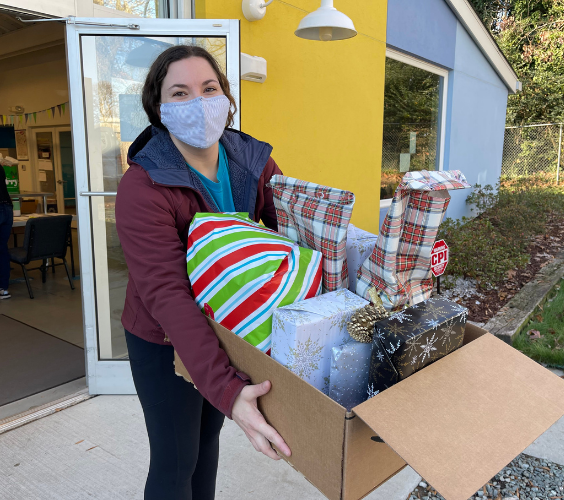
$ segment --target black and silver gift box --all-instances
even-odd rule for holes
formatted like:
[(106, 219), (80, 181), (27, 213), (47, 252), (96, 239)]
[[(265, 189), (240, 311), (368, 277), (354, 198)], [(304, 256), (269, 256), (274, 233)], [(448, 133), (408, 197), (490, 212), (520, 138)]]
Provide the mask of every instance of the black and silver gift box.
[(462, 346), (468, 310), (464, 307), (450, 300), (435, 297), (405, 309), (375, 324), (369, 377), (368, 394), (372, 397)]

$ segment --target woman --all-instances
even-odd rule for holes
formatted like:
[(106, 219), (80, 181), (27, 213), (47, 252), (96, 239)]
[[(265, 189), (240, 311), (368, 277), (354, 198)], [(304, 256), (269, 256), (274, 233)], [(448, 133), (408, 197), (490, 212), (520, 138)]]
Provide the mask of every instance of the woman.
[[(122, 320), (125, 330), (134, 382), (143, 408), (150, 443), (151, 461), (145, 492), (145, 500), (206, 500), (214, 498), (218, 456), (219, 435), (225, 416), (234, 420), (245, 432), (255, 449), (274, 459), (279, 459), (270, 442), (289, 457), (291, 451), (276, 431), (268, 425), (257, 408), (256, 399), (270, 391), (270, 381), (250, 386), (249, 376), (233, 369), (206, 319), (191, 297), (185, 258), (189, 225), (196, 212), (247, 212), (256, 221), (262, 220), (269, 228), (278, 229), (271, 189), (266, 186), (272, 175), (281, 173), (270, 155), (271, 146), (230, 128), (236, 107), (226, 78), (211, 55), (201, 47), (175, 46), (162, 53), (151, 66), (142, 92), (142, 102), (151, 124), (130, 147), (128, 156), (129, 168), (120, 182), (116, 202), (116, 225), (130, 274)], [(175, 375), (173, 365), (173, 348), (178, 352), (197, 388)]]

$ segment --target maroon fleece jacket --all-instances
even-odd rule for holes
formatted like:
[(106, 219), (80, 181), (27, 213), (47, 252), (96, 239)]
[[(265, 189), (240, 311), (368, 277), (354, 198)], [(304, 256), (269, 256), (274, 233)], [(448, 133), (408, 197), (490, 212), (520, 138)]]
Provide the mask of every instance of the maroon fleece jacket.
[[(154, 182), (140, 165), (128, 159), (130, 166), (119, 184), (115, 210), (117, 230), (129, 272), (129, 276), (122, 322), (125, 329), (144, 340), (163, 345), (172, 344), (203, 397), (229, 418), (236, 398), (244, 386), (250, 383), (248, 376), (232, 368), (226, 354), (219, 346), (218, 339), (192, 297), (186, 264), (186, 255), (188, 228), (196, 212), (213, 212), (198, 191), (190, 188), (164, 186)], [(277, 230), (277, 221), (271, 188), (266, 185), (274, 174), (282, 174), (273, 159), (269, 157), (258, 183), (255, 213), (248, 215), (257, 222), (261, 220), (269, 228)]]

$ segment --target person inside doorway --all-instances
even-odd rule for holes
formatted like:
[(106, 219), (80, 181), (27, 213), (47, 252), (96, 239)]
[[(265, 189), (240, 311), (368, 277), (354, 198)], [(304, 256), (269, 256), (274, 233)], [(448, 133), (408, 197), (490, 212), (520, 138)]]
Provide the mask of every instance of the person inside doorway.
[(0, 164), (0, 300), (12, 297), (8, 291), (10, 275), (10, 258), (8, 250), (8, 241), (11, 233), (13, 222), (13, 209), (12, 202), (8, 193), (4, 168)]
[[(270, 381), (251, 386), (248, 376), (232, 367), (216, 336), (191, 296), (186, 264), (187, 235), (190, 222), (197, 212), (248, 212), (255, 221), (262, 220), (267, 227), (277, 230), (276, 213), (269, 181), (273, 175), (282, 173), (270, 155), (272, 146), (230, 128), (236, 107), (228, 81), (211, 54), (198, 46), (174, 46), (160, 54), (150, 68), (142, 93), (142, 103), (151, 124), (130, 147), (128, 157), (129, 168), (119, 184), (116, 202), (116, 226), (129, 272), (129, 279), (122, 321), (125, 330), (133, 378), (144, 413), (150, 444), (150, 466), (145, 491), (145, 500), (210, 500), (214, 498), (219, 449), (219, 435), (225, 416), (233, 419), (244, 431), (256, 450), (274, 459), (280, 459), (271, 443), (288, 457), (291, 451), (276, 430), (267, 424), (257, 407), (257, 398), (270, 391)], [(195, 386), (175, 375), (173, 365), (175, 348), (194, 381)]]

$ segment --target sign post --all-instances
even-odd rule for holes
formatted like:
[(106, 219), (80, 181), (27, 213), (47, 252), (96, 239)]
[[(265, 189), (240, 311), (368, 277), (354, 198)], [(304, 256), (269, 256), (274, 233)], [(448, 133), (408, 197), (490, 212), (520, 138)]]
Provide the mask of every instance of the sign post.
[(434, 276), (437, 277), (437, 293), (440, 294), (440, 277), (445, 271), (448, 263), (449, 255), (449, 248), (444, 240), (440, 240), (435, 242), (431, 252), (431, 270)]

